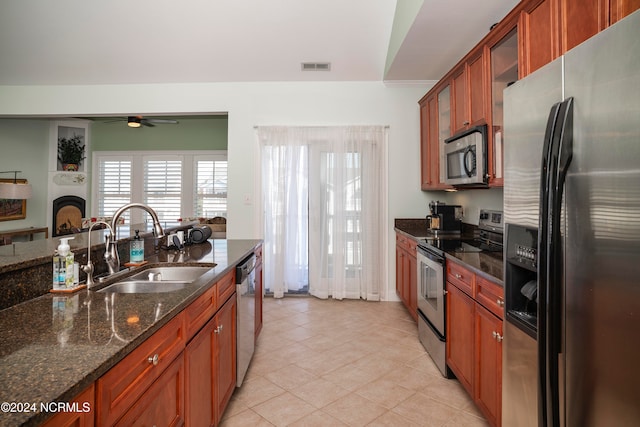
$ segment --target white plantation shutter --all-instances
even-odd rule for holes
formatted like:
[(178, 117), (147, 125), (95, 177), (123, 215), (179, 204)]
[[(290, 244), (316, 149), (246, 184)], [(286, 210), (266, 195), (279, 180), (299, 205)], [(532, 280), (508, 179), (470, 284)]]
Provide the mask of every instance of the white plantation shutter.
[[(110, 216), (120, 207), (130, 202), (132, 198), (132, 160), (128, 157), (123, 159), (103, 159), (99, 161), (98, 172), (98, 192), (97, 196), (98, 206), (98, 216)], [(125, 221), (128, 217), (128, 212), (126, 212)]]
[(226, 217), (227, 207), (227, 160), (196, 160), (196, 180), (194, 202), (194, 211), (196, 216), (201, 217), (210, 218), (220, 216)]
[[(115, 152), (97, 151), (93, 152), (93, 166), (98, 175), (93, 176), (92, 184), (92, 216), (112, 216), (117, 209), (130, 202), (141, 202), (149, 205), (157, 212), (161, 221), (174, 222), (181, 218), (226, 216), (227, 206), (227, 155), (225, 151), (209, 150), (191, 151), (137, 151)], [(140, 209), (125, 210), (124, 218), (127, 223), (140, 223), (150, 221), (150, 217)]]
[(182, 217), (181, 210), (182, 202), (182, 160), (144, 159), (144, 202), (157, 212), (160, 221), (176, 221)]

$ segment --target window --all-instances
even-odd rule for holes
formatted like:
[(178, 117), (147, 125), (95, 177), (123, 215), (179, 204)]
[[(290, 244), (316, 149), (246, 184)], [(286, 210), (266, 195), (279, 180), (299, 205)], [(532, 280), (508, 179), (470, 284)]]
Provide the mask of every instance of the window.
[[(169, 222), (176, 221), (180, 218), (226, 216), (227, 204), (227, 156), (225, 151), (185, 151), (180, 152), (93, 152), (93, 170), (97, 171), (93, 180), (93, 193), (92, 216), (111, 216), (122, 205), (132, 202), (141, 202), (149, 205), (157, 212), (161, 221)], [(136, 209), (125, 212), (125, 222), (138, 223), (147, 221), (146, 214), (141, 210)]]
[(209, 218), (219, 216), (226, 217), (227, 205), (227, 160), (203, 160), (197, 159), (195, 163), (196, 176), (196, 180), (194, 203), (195, 201), (194, 210), (196, 216)]

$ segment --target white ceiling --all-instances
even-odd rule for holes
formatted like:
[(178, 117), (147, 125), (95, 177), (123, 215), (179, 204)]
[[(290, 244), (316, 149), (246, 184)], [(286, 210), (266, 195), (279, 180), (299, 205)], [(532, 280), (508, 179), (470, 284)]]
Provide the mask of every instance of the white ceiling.
[[(489, 27), (506, 15), (518, 1), (514, 0), (170, 0), (121, 0), (99, 1), (75, 0), (21, 0), (0, 2), (0, 85), (41, 85), (264, 81), (412, 81), (437, 80), (488, 32)], [(393, 25), (397, 2), (400, 6), (415, 5), (419, 11), (385, 76), (385, 68), (390, 40), (398, 35), (398, 25)], [(301, 72), (300, 62), (331, 62), (331, 71)]]

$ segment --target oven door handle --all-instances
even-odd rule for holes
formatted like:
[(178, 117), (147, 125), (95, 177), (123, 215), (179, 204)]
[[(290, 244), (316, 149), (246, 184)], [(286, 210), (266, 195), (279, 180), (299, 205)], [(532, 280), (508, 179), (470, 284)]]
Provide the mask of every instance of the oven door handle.
[(421, 255), (428, 259), (441, 265), (445, 265), (444, 264), (445, 261), (443, 256), (438, 255), (428, 251), (423, 248), (419, 246), (418, 245), (417, 249), (420, 254)]

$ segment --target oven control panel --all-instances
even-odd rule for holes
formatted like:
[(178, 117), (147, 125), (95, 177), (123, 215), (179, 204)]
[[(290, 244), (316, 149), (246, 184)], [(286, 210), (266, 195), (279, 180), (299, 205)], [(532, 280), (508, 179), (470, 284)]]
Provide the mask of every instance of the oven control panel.
[(481, 209), (479, 217), (479, 228), (482, 229), (502, 234), (504, 229), (504, 217), (502, 211), (497, 211)]

